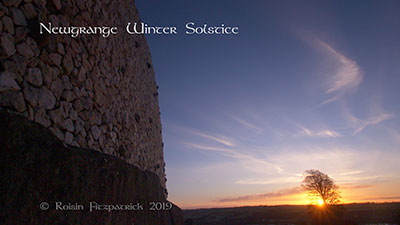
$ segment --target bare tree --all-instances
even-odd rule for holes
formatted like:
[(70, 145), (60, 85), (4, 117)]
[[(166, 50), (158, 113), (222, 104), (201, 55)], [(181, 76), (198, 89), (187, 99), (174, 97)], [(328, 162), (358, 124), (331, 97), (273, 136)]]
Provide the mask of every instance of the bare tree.
[(309, 196), (318, 198), (322, 199), (324, 204), (330, 205), (339, 203), (341, 198), (338, 185), (335, 184), (334, 180), (327, 175), (328, 174), (323, 173), (318, 170), (305, 170), (305, 177), (303, 181), (301, 186), (307, 191)]

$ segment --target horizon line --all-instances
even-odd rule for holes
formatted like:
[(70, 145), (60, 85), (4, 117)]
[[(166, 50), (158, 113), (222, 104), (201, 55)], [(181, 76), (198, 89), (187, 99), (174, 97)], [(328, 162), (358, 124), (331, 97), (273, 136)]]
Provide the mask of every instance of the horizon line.
[[(270, 207), (289, 206), (313, 206), (317, 204), (277, 204), (275, 205), (246, 205), (240, 206), (220, 207), (210, 207), (200, 208), (202, 207), (196, 208), (181, 208), (181, 210), (202, 210), (221, 209), (231, 209), (236, 208), (255, 207)], [(343, 205), (362, 204), (388, 204), (399, 203), (400, 205), (400, 200), (398, 201), (387, 201), (367, 202), (353, 202), (347, 203), (333, 204), (336, 205)]]

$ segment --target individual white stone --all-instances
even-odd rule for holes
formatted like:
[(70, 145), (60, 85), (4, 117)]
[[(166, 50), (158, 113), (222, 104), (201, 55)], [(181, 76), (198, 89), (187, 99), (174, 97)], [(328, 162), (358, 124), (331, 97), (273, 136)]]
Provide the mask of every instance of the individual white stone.
[(46, 113), (45, 109), (44, 108), (40, 108), (35, 114), (35, 121), (41, 124), (46, 127), (49, 127), (51, 124), (49, 117)]
[(40, 89), (35, 87), (25, 83), (23, 91), (25, 99), (32, 107), (36, 107), (37, 105), (40, 94)]
[(67, 90), (63, 92), (62, 97), (62, 98), (68, 102), (71, 102), (77, 98), (77, 97), (73, 91), (69, 91)]
[(36, 12), (34, 5), (33, 7), (32, 3), (27, 3), (22, 6), (22, 11), (25, 16), (28, 20), (33, 19), (37, 14), (37, 10)]
[(61, 43), (57, 43), (57, 50), (59, 54), (64, 55), (65, 53), (64, 45)]
[[(105, 135), (103, 134), (101, 134), (99, 138), (98, 142), (100, 146), (100, 147), (104, 146), (105, 142)], [(104, 149), (103, 147), (102, 149)]]
[(80, 82), (84, 82), (86, 79), (86, 69), (83, 67), (81, 67), (78, 74), (78, 81)]
[(63, 117), (60, 110), (58, 109), (54, 109), (56, 110), (49, 111), (48, 114), (50, 118), (53, 122), (54, 124), (58, 126), (62, 126), (64, 121)]
[(71, 132), (74, 132), (74, 128), (75, 130), (73, 123), (73, 122), (69, 117), (68, 119), (64, 121), (63, 126), (63, 128)]
[(85, 128), (81, 130), (80, 133), (83, 137), (87, 137), (87, 133)]
[(50, 87), (54, 94), (57, 99), (60, 99), (62, 95), (64, 88), (64, 86), (62, 80), (60, 78), (56, 78), (51, 84), (51, 87)]
[(21, 55), (26, 57), (29, 58), (33, 57), (35, 55), (33, 50), (31, 48), (26, 42), (23, 42), (17, 45), (17, 52)]
[(17, 91), (21, 89), (17, 83), (11, 76), (8, 72), (0, 72), (0, 92), (7, 91)]
[(67, 131), (65, 134), (65, 138), (64, 140), (66, 144), (71, 145), (72, 145), (74, 140), (73, 139), (73, 135), (69, 132)]
[(64, 134), (64, 133), (57, 128), (51, 127), (49, 129), (58, 139), (63, 141), (65, 139)]
[(79, 112), (83, 110), (83, 107), (82, 102), (79, 98), (73, 102), (73, 106), (77, 112)]
[(86, 79), (85, 86), (88, 91), (92, 91), (93, 89), (93, 83), (91, 79), (89, 78), (90, 79)]
[(71, 145), (76, 147), (80, 147), (79, 143), (77, 141), (73, 141)]
[(50, 53), (49, 58), (50, 56), (51, 61), (57, 66), (60, 66), (61, 64), (62, 56), (60, 54), (56, 53)]
[(94, 110), (92, 112), (91, 110), (89, 121), (90, 119), (90, 124), (93, 125), (101, 125), (102, 123), (102, 117), (100, 113), (98, 111)]
[(17, 27), (15, 30), (15, 42), (17, 43), (23, 40), (27, 35), (29, 30), (24, 27)]
[(14, 39), (13, 38), (10, 34), (4, 33), (0, 35), (0, 45), (1, 55), (5, 56), (7, 58), (14, 54), (16, 51), (14, 43)]
[(10, 10), (13, 17), (14, 23), (17, 25), (23, 26), (27, 26), (28, 25), (23, 13), (22, 12), (20, 9), (16, 8), (11, 8), (11, 10)]
[(113, 130), (112, 132), (111, 130), (110, 135), (112, 142), (116, 143), (117, 139), (117, 135)]
[(64, 118), (67, 118), (69, 115), (69, 109), (70, 111), (69, 103), (64, 101), (61, 101), (60, 104), (60, 111)]
[(2, 2), (4, 3), (3, 4), (6, 6), (12, 6), (17, 7), (20, 3), (22, 0), (6, 0)]
[(95, 142), (93, 137), (92, 134), (89, 133), (87, 136), (87, 140), (88, 146), (90, 148), (96, 147), (94, 145)]
[(72, 51), (73, 49), (74, 53), (80, 54), (81, 52), (81, 48), (78, 42), (78, 41), (73, 40), (71, 43)]
[(82, 131), (84, 125), (84, 121), (79, 117), (75, 120), (75, 133), (78, 133)]
[(52, 0), (53, 3), (57, 10), (60, 10), (62, 6), (61, 3), (61, 1), (59, 0)]
[(38, 67), (42, 70), (42, 74), (44, 81), (44, 82), (46, 86), (50, 86), (53, 79), (52, 67), (47, 64), (44, 64), (41, 60), (38, 65), (40, 66)]
[(29, 36), (26, 38), (26, 42), (30, 48), (34, 53), (34, 56), (37, 57), (40, 55), (40, 51), (38, 46), (35, 40)]
[(27, 78), (26, 76), (27, 81), (37, 87), (41, 86), (43, 82), (43, 80), (42, 73), (40, 69), (35, 67), (36, 68), (28, 68), (27, 73)]
[(91, 129), (92, 134), (94, 139), (97, 140), (98, 140), (101, 134), (101, 131), (98, 126), (92, 126)]
[(70, 110), (70, 117), (72, 120), (76, 120), (78, 118), (78, 114), (72, 107)]
[(72, 72), (74, 66), (73, 61), (71, 56), (72, 55), (68, 53), (63, 57), (62, 61), (62, 65), (68, 75), (69, 74)]
[(15, 33), (13, 21), (10, 17), (6, 16), (3, 16), (2, 19), (2, 23), (3, 21), (4, 28), (8, 33), (13, 35)]
[(87, 147), (87, 142), (85, 138), (81, 135), (78, 135), (77, 140), (78, 144), (82, 147)]
[(73, 87), (68, 76), (67, 75), (63, 75), (65, 76), (62, 76), (62, 79), (64, 87), (66, 90), (71, 90)]
[(7, 91), (5, 92), (0, 92), (0, 106), (4, 106), (9, 107), (19, 112), (22, 112), (26, 110), (26, 105), (23, 96), (24, 95), (20, 92), (11, 91)]
[(38, 104), (39, 102), (39, 106), (43, 107), (46, 109), (50, 110), (54, 108), (56, 101), (56, 99), (51, 91), (45, 87), (42, 87), (40, 90), (40, 94)]

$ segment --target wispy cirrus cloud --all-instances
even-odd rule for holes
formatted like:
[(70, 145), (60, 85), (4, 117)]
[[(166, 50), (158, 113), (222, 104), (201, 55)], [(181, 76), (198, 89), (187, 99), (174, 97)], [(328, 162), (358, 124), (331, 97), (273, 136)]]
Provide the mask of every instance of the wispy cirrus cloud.
[(370, 188), (374, 187), (374, 185), (368, 184), (357, 185), (350, 183), (346, 183), (348, 184), (341, 184), (339, 185), (340, 189), (361, 189)]
[(300, 128), (301, 129), (300, 134), (304, 136), (315, 137), (329, 137), (333, 138), (342, 136), (339, 133), (332, 130), (328, 130), (328, 129), (317, 131), (311, 130), (303, 126), (299, 125), (298, 125)]
[(387, 131), (395, 142), (400, 143), (400, 132), (397, 131), (391, 128), (387, 128)]
[(353, 170), (349, 171), (346, 171), (339, 174), (342, 176), (347, 176), (351, 175), (360, 174), (364, 172), (365, 171), (359, 170)]
[(390, 119), (394, 117), (394, 114), (383, 112), (383, 110), (379, 108), (374, 109), (375, 113), (371, 115), (367, 118), (368, 119), (363, 120), (356, 117), (351, 113), (349, 109), (345, 107), (344, 110), (345, 115), (349, 121), (350, 121), (351, 125), (354, 129), (353, 135), (357, 134), (364, 130), (367, 127), (376, 125), (386, 120)]
[(328, 84), (326, 88), (325, 93), (331, 96), (331, 97), (321, 103), (320, 106), (337, 100), (347, 92), (354, 89), (359, 86), (363, 79), (363, 73), (356, 61), (352, 60), (341, 53), (335, 49), (327, 43), (317, 39), (317, 43), (327, 54), (327, 55), (333, 59), (334, 69), (330, 72), (328, 80)]
[(193, 131), (193, 133), (201, 137), (214, 141), (227, 146), (232, 147), (236, 145), (232, 142), (232, 141), (227, 138), (218, 136), (219, 135), (211, 135), (203, 133), (197, 131)]
[(362, 200), (371, 200), (375, 201), (394, 200), (400, 200), (400, 196), (385, 196), (383, 197), (377, 197), (365, 198)]
[(243, 119), (241, 119), (235, 116), (231, 115), (230, 116), (232, 119), (246, 128), (253, 131), (257, 134), (259, 134), (265, 130), (261, 127)]
[(303, 178), (302, 174), (297, 174), (299, 175), (287, 176), (282, 176), (277, 178), (259, 179), (251, 179), (239, 180), (235, 182), (235, 184), (254, 185), (276, 184), (298, 183), (300, 183), (301, 182)]
[(301, 187), (293, 187), (295, 188), (282, 189), (274, 192), (270, 192), (262, 194), (248, 195), (236, 197), (233, 197), (223, 198), (215, 200), (215, 202), (220, 202), (218, 203), (225, 202), (241, 202), (258, 200), (262, 200), (270, 198), (277, 198), (289, 196), (301, 193), (304, 191)]
[(336, 50), (328, 44), (320, 40), (320, 45), (324, 47), (330, 54), (332, 56), (336, 59), (338, 63), (338, 68), (337, 66), (336, 71), (331, 77), (331, 82), (326, 92), (327, 94), (340, 91), (344, 91), (349, 89), (357, 87), (361, 82), (363, 78), (363, 74), (360, 68), (356, 62), (348, 58)]
[(281, 173), (283, 170), (279, 165), (271, 163), (263, 159), (258, 158), (253, 156), (248, 153), (244, 154), (245, 153), (240, 153), (237, 149), (233, 149), (223, 148), (211, 146), (207, 146), (199, 144), (190, 143), (186, 143), (185, 142), (186, 146), (200, 150), (211, 151), (215, 151), (220, 153), (226, 156), (231, 157), (237, 159), (248, 168), (252, 170), (260, 172), (261, 171), (268, 171), (268, 169), (272, 169), (274, 172)]

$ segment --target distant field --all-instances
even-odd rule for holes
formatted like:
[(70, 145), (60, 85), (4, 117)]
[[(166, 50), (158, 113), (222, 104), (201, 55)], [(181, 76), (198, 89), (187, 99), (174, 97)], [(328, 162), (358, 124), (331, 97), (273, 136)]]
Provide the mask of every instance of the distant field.
[[(184, 210), (185, 221), (185, 225), (239, 225), (272, 224), (276, 225), (291, 224), (310, 224), (313, 213), (312, 207), (301, 205), (286, 205), (284, 206), (256, 206), (248, 207), (226, 208), (203, 209), (193, 210)], [(334, 216), (337, 224), (354, 224), (400, 224), (400, 203), (364, 203), (362, 204), (346, 204), (338, 206)]]

